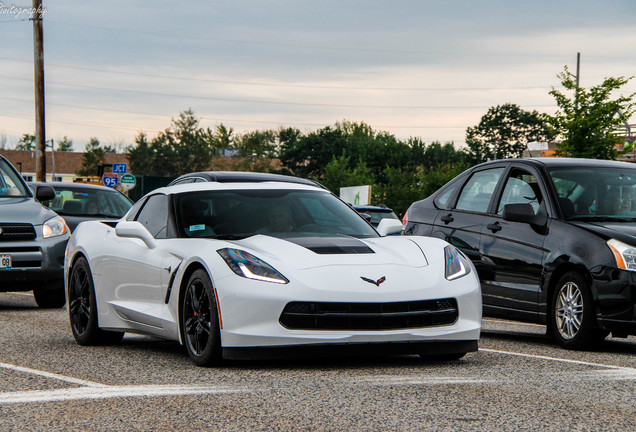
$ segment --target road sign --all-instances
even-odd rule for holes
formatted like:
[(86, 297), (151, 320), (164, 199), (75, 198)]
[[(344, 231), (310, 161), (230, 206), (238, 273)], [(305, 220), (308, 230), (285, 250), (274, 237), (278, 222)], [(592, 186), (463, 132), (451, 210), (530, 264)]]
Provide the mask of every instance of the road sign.
[(111, 188), (115, 188), (117, 184), (119, 181), (119, 175), (115, 173), (105, 173), (102, 178), (102, 181), (104, 185)]
[(124, 174), (120, 179), (120, 185), (127, 190), (129, 190), (133, 189), (136, 185), (136, 179), (134, 175), (130, 174)]
[(112, 172), (114, 173), (121, 174), (125, 174), (127, 171), (127, 164), (123, 163), (114, 163), (112, 166)]

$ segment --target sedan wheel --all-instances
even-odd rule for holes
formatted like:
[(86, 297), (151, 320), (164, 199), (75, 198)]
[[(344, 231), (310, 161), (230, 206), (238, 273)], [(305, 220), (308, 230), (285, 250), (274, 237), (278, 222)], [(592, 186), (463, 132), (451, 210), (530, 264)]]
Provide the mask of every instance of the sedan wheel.
[(77, 342), (82, 345), (95, 345), (119, 342), (123, 337), (124, 333), (120, 332), (112, 332), (99, 329), (97, 318), (97, 307), (95, 297), (94, 287), (89, 265), (85, 258), (81, 257), (76, 262), (71, 271), (69, 281), (69, 316), (73, 335)]
[(204, 270), (197, 270), (191, 276), (183, 293), (181, 321), (181, 326), (183, 338), (188, 354), (195, 364), (202, 366), (211, 366), (220, 362), (221, 354), (219, 322), (216, 304), (216, 300), (210, 279)]
[(553, 296), (550, 318), (554, 336), (560, 344), (569, 349), (584, 349), (589, 348), (604, 339), (608, 333), (597, 328), (596, 319), (594, 314), (593, 299), (587, 283), (581, 275), (575, 272), (568, 272), (560, 279)]

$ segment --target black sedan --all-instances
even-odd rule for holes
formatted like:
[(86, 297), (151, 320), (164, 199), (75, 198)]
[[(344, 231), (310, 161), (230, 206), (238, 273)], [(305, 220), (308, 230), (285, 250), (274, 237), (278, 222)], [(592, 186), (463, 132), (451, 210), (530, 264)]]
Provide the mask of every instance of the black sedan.
[(516, 159), (487, 162), (467, 170), (426, 199), (413, 203), (406, 214), (405, 234), (440, 237), (459, 248), (474, 262), (481, 281), (484, 315), (546, 324), (560, 344), (570, 349), (586, 349), (603, 340), (611, 332), (616, 338), (636, 334), (636, 191), (636, 165), (622, 162), (558, 158)]
[[(124, 216), (133, 204), (131, 200), (123, 194), (113, 189), (103, 186), (79, 183), (55, 182), (46, 184), (55, 188), (55, 196), (52, 200), (44, 201), (43, 205), (54, 211), (64, 218), (70, 230), (73, 231), (80, 222), (90, 220), (117, 220)], [(31, 182), (30, 185), (32, 189), (42, 185), (42, 183)]]

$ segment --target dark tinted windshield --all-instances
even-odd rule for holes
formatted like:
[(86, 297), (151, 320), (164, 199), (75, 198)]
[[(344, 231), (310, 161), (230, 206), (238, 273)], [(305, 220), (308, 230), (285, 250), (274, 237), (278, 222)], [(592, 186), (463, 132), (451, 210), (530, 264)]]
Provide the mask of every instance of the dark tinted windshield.
[(177, 211), (178, 226), (182, 237), (242, 238), (257, 234), (263, 234), (281, 237), (304, 235), (327, 236), (341, 234), (359, 238), (379, 236), (354, 210), (329, 193), (313, 191), (265, 190), (234, 190), (232, 191), (210, 191), (185, 193), (177, 195), (175, 203)]
[(560, 207), (565, 219), (588, 220), (613, 220), (636, 219), (636, 169), (622, 168), (582, 168), (558, 169), (551, 170), (550, 174), (558, 194)]
[(125, 215), (132, 205), (132, 201), (120, 193), (113, 190), (65, 186), (52, 183), (56, 195), (54, 199), (43, 203), (46, 206), (61, 215), (72, 216), (84, 216), (107, 217), (119, 218)]
[(11, 197), (19, 197), (30, 196), (19, 176), (5, 160), (0, 159), (0, 198)]

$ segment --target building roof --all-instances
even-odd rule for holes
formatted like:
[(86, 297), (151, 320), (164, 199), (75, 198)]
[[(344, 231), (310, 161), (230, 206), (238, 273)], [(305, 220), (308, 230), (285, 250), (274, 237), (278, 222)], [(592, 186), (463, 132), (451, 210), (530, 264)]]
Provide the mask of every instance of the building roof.
[[(62, 152), (56, 151), (53, 156), (50, 151), (46, 151), (46, 171), (47, 175), (53, 173), (53, 158), (55, 162), (55, 174), (75, 174), (82, 166), (82, 152)], [(16, 169), (22, 173), (35, 173), (36, 169), (35, 155), (35, 151), (17, 150), (6, 150), (0, 149), (0, 154), (10, 161), (14, 165)], [(107, 153), (104, 162), (105, 164), (120, 163), (129, 163), (127, 155), (123, 154), (115, 154)]]

